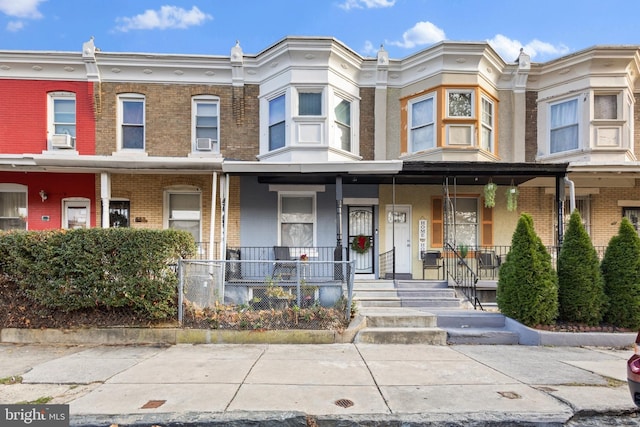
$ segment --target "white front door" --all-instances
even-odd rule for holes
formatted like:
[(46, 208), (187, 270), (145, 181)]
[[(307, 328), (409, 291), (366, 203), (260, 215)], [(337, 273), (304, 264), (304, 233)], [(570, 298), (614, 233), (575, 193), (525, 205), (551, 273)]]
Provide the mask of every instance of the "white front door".
[(395, 245), (396, 251), (396, 273), (406, 273), (411, 274), (411, 266), (412, 262), (411, 257), (412, 252), (411, 231), (411, 206), (407, 205), (395, 205), (395, 210), (393, 205), (387, 205), (385, 218), (386, 224), (385, 235), (386, 233), (386, 251), (391, 250)]

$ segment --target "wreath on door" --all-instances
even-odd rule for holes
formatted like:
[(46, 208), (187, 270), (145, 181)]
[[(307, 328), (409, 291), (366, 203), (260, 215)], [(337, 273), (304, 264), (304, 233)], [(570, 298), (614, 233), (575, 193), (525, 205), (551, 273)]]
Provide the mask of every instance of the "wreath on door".
[(353, 238), (351, 245), (351, 249), (359, 254), (363, 254), (368, 252), (371, 246), (371, 241), (369, 237), (362, 235), (358, 235)]

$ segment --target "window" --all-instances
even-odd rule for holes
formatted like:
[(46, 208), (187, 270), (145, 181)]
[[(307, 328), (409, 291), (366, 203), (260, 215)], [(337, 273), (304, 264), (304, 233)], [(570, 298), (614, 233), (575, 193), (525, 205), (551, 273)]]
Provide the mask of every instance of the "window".
[(493, 103), (488, 99), (482, 96), (481, 102), (482, 106), (481, 117), (481, 148), (492, 153), (494, 149), (494, 139), (493, 135), (494, 124)]
[(594, 95), (594, 119), (599, 120), (615, 120), (618, 118), (617, 111), (617, 95)]
[(192, 123), (193, 121), (195, 140), (194, 151), (210, 151), (219, 152), (218, 138), (219, 132), (219, 103), (217, 99), (211, 98), (195, 98), (192, 107), (193, 114)]
[(322, 113), (322, 93), (317, 93), (299, 92), (298, 97), (298, 115), (303, 116), (320, 116)]
[(200, 242), (201, 230), (201, 196), (200, 192), (184, 190), (170, 190), (166, 195), (168, 218), (166, 226), (171, 229), (184, 230), (190, 232), (193, 236), (196, 242)]
[(70, 198), (68, 199), (63, 199), (63, 209), (62, 228), (69, 229), (90, 228), (90, 203), (89, 199), (83, 198)]
[(10, 230), (14, 229), (25, 230), (27, 223), (27, 187), (19, 184), (0, 184), (0, 230)]
[(315, 195), (293, 194), (280, 194), (279, 218), (280, 226), (280, 243), (283, 246), (296, 247), (310, 247), (314, 246), (315, 228)]
[(269, 149), (270, 151), (282, 148), (286, 145), (285, 120), (285, 95), (282, 95), (269, 101)]
[(629, 220), (636, 231), (640, 234), (640, 208), (636, 207), (623, 207), (623, 217), (625, 217)]
[(335, 119), (335, 136), (336, 142), (340, 148), (346, 151), (351, 151), (351, 104), (350, 102), (339, 97), (336, 97), (336, 105), (334, 109)]
[[(576, 209), (580, 215), (583, 225), (588, 234), (590, 234), (590, 200), (588, 196), (575, 196)], [(565, 201), (564, 208), (564, 229), (566, 233), (572, 212), (571, 210), (570, 200), (568, 196)]]
[(409, 134), (410, 152), (416, 152), (435, 147), (435, 134), (434, 130), (435, 114), (435, 99), (432, 94), (426, 98), (421, 98), (409, 103), (409, 119), (410, 127)]
[(120, 148), (127, 150), (144, 150), (145, 136), (145, 101), (142, 96), (134, 95), (127, 95), (121, 97), (119, 101), (120, 113), (119, 111), (120, 125)]
[(551, 105), (550, 136), (550, 153), (557, 153), (577, 149), (578, 147), (578, 103), (577, 98), (567, 101)]
[(52, 117), (53, 134), (60, 135), (69, 135), (75, 138), (76, 136), (76, 103), (75, 94), (71, 93), (51, 93)]
[(109, 227), (115, 228), (120, 227), (130, 227), (130, 202), (127, 200), (111, 200), (109, 206)]
[(459, 197), (452, 200), (452, 205), (448, 215), (446, 227), (449, 237), (447, 240), (450, 242), (456, 242), (457, 245), (465, 245), (472, 248), (478, 246), (478, 198), (461, 198)]
[(473, 117), (473, 91), (468, 91), (449, 90), (447, 93), (447, 116), (453, 118), (469, 118)]

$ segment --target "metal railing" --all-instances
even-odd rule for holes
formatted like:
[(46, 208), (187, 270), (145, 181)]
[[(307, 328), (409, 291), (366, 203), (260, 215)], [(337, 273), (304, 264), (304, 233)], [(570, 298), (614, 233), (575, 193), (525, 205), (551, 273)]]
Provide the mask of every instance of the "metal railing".
[(445, 243), (445, 269), (447, 276), (451, 279), (449, 283), (453, 282), (453, 287), (461, 292), (473, 306), (475, 310), (479, 307), (483, 311), (484, 310), (478, 297), (477, 288), (478, 276), (472, 267), (467, 263), (468, 259), (464, 257), (450, 244)]
[(388, 251), (379, 255), (379, 279), (395, 279), (395, 248)]
[(184, 307), (211, 308), (219, 304), (239, 306), (244, 310), (282, 310), (288, 308), (301, 309), (315, 306), (344, 309), (345, 321), (350, 319), (354, 277), (353, 261), (324, 261), (298, 260), (283, 262), (279, 260), (193, 260), (179, 260), (178, 265), (179, 289), (178, 320), (182, 324), (184, 317)]

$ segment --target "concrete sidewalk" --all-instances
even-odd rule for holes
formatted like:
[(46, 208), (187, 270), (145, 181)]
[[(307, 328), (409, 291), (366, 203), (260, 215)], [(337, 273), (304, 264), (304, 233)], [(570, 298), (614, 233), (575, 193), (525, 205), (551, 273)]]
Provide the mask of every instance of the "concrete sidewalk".
[(636, 412), (626, 384), (625, 360), (631, 355), (631, 349), (583, 348), (570, 347), (382, 345), (369, 344), (285, 345), (238, 345), (220, 344), (157, 346), (83, 346), (0, 344), (0, 378), (22, 376), (22, 384), (0, 384), (0, 403), (31, 402), (43, 397), (52, 397), (51, 403), (70, 404), (71, 426), (146, 425), (312, 425), (386, 424), (435, 425), (505, 425), (511, 423), (530, 423), (534, 425), (564, 425), (573, 417), (592, 414), (632, 414)]

